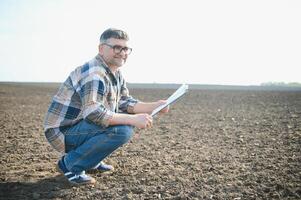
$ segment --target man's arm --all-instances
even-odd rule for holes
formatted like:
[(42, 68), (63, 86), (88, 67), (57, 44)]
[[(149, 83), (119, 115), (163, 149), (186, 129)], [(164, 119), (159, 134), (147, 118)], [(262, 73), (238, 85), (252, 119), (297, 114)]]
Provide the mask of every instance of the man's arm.
[[(110, 119), (109, 124), (110, 125), (119, 125), (117, 124), (131, 125), (140, 128), (148, 128), (152, 127), (153, 122), (153, 118), (150, 114), (154, 109), (163, 104), (167, 101), (164, 100), (160, 100), (156, 102), (139, 102), (134, 105), (133, 110), (134, 114), (128, 114), (114, 113), (112, 118)], [(165, 107), (161, 112), (162, 113), (167, 113), (169, 109), (169, 107)]]
[[(133, 110), (134, 113), (146, 113), (151, 114), (154, 109), (155, 109), (166, 102), (165, 100), (160, 100), (156, 102), (139, 102), (134, 105)], [(167, 107), (161, 111), (161, 113), (165, 113), (168, 112), (169, 108), (170, 107)]]
[(114, 113), (112, 117), (109, 121), (109, 125), (129, 125), (134, 126), (138, 128), (150, 128), (152, 125), (153, 120), (151, 116), (145, 113), (139, 114), (128, 114)]
[(82, 106), (82, 110), (83, 118), (98, 125), (100, 125), (106, 127), (109, 125), (109, 121), (114, 113), (108, 109), (104, 106), (105, 90), (105, 82), (103, 77), (98, 74), (94, 73), (81, 79), (79, 87), (78, 93), (80, 97)]
[[(153, 110), (166, 102), (165, 100), (161, 100), (154, 102), (142, 102), (135, 99), (131, 96), (130, 96), (128, 88), (127, 88), (125, 80), (123, 78), (121, 73), (119, 74), (121, 77), (121, 95), (119, 103), (119, 110), (120, 110), (125, 113), (134, 114), (146, 113), (151, 114)], [(165, 113), (168, 111), (168, 107), (167, 109), (163, 109), (161, 113)]]
[[(166, 102), (165, 100), (160, 100), (156, 102), (141, 102), (133, 98), (129, 95), (129, 92), (126, 86), (126, 83), (121, 74), (120, 73), (121, 79), (121, 97), (119, 103), (119, 109), (125, 113), (130, 113), (128, 114), (114, 113), (112, 118), (109, 120), (109, 124), (112, 125), (124, 124), (125, 125), (131, 125), (140, 128), (147, 128), (152, 126), (152, 116), (150, 116), (151, 112), (156, 108)], [(167, 107), (160, 112), (164, 113), (168, 112), (169, 107)]]

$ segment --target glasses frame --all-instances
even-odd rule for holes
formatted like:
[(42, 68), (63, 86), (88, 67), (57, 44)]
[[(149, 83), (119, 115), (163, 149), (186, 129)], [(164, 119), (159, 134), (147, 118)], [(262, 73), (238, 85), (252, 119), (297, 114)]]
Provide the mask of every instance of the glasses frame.
[(124, 46), (126, 47), (123, 47), (119, 45), (113, 45), (106, 43), (102, 43), (105, 45), (113, 49), (114, 53), (119, 54), (123, 51), (126, 53), (124, 54), (130, 55), (132, 51), (132, 48), (128, 47)]

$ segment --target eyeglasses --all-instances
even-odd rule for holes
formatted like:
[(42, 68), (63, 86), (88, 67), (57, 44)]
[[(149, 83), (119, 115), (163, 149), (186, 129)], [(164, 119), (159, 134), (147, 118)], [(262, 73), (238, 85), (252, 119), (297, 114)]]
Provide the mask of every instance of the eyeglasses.
[(132, 52), (132, 48), (120, 46), (121, 45), (112, 45), (105, 43), (103, 43), (103, 44), (108, 46), (113, 49), (114, 53), (119, 54), (123, 51), (128, 55)]

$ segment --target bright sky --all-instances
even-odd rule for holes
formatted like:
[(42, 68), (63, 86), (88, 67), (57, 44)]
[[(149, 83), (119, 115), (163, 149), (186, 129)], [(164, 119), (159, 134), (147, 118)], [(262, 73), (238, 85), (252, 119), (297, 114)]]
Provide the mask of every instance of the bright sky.
[(256, 85), (267, 81), (301, 82), (301, 1), (297, 0), (205, 0), (149, 0), (145, 1), (137, 0), (116, 0), (112, 1), (90, 0), (0, 0), (0, 81), (63, 82), (73, 69), (94, 57), (97, 53), (97, 47), (100, 34), (109, 27), (119, 28), (128, 32), (130, 39), (129, 44), (134, 49), (127, 62), (121, 69), (128, 82), (145, 83), (184, 83), (242, 85)]

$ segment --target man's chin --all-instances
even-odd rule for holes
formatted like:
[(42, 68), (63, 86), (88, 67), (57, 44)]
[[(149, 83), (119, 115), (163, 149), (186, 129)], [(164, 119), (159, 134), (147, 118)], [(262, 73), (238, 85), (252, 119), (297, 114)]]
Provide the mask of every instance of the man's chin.
[(122, 66), (125, 62), (127, 60), (118, 58), (114, 60), (115, 64), (118, 66)]
[(125, 61), (120, 62), (116, 63), (117, 66), (120, 67), (124, 65), (125, 63)]

